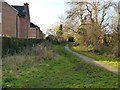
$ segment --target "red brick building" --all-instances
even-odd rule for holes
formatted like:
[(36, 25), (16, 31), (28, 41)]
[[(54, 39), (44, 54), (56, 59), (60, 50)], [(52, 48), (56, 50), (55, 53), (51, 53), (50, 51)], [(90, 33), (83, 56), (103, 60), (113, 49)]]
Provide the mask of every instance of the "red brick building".
[(39, 33), (41, 32), (39, 27), (31, 22), (30, 24), (29, 35), (28, 33), (28, 38), (35, 38), (39, 39), (42, 34)]
[(2, 28), (2, 30), (0, 32), (1, 35), (4, 36), (14, 37), (21, 38), (27, 38), (32, 37), (36, 38), (35, 37), (39, 39), (42, 35), (43, 33), (42, 34), (38, 26), (36, 28), (35, 26), (33, 31), (33, 28), (34, 27), (30, 27), (31, 23), (30, 25), (30, 16), (29, 9), (29, 5), (28, 3), (24, 3), (24, 5), (23, 6), (13, 5), (12, 6), (10, 5), (6, 2), (0, 2), (1, 7), (2, 5), (2, 10), (0, 10), (1, 14), (0, 15), (2, 17), (2, 21), (0, 23), (0, 28)]
[(2, 8), (1, 12), (2, 10), (1, 15), (2, 19), (1, 17), (2, 21), (1, 19), (1, 26), (0, 24), (1, 30), (0, 35), (3, 36), (9, 36), (16, 37), (16, 19), (17, 21), (16, 17), (18, 13), (18, 11), (13, 8), (8, 4), (5, 2), (0, 2), (0, 3), (2, 7)]
[(28, 38), (28, 31), (30, 28), (30, 19), (29, 8), (29, 4), (27, 3), (25, 3), (24, 6), (11, 6), (14, 8), (18, 11), (18, 13), (16, 17), (17, 18), (16, 21), (16, 32), (17, 30), (16, 35), (18, 38)]

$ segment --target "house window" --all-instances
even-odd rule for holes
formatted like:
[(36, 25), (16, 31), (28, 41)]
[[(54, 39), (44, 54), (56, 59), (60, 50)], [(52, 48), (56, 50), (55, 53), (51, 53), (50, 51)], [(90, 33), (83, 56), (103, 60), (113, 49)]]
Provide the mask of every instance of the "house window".
[(0, 23), (2, 23), (2, 13), (0, 11)]

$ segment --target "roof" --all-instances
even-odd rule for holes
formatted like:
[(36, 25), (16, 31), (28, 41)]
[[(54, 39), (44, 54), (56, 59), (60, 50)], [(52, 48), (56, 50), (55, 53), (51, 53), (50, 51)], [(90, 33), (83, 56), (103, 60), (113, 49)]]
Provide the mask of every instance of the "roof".
[(16, 6), (12, 5), (12, 7), (14, 7), (18, 12), (21, 16), (25, 16), (26, 14), (25, 9), (24, 11), (24, 6)]
[(33, 28), (39, 28), (39, 27), (31, 22), (30, 23), (30, 27)]

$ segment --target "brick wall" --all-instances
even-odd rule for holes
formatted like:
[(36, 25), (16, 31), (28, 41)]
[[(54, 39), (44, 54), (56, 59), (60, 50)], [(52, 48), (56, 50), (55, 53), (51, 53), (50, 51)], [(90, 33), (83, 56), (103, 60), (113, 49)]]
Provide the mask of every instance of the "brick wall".
[(40, 35), (39, 28), (38, 29), (36, 28), (33, 29), (32, 27), (30, 30), (30, 19), (29, 8), (29, 4), (25, 3), (24, 6), (24, 8), (26, 12), (26, 16), (21, 16), (19, 15), (17, 10), (5, 2), (2, 4), (2, 8), (3, 7), (1, 11), (3, 11), (2, 14), (3, 14), (2, 17), (2, 24), (0, 24), (0, 27), (2, 27), (2, 30), (0, 32), (1, 33), (7, 36), (13, 37), (24, 38), (29, 38), (27, 37), (31, 38), (29, 37), (38, 38), (38, 40)]
[(28, 35), (28, 38), (37, 38), (37, 35), (36, 37), (37, 33), (37, 29), (35, 28), (30, 28)]
[(19, 15), (18, 20), (18, 38), (27, 38), (27, 37), (26, 33), (27, 35), (27, 29), (28, 31), (27, 26), (26, 21), (27, 23), (27, 21), (25, 17), (20, 17)]
[(37, 29), (37, 34), (36, 32), (37, 36), (37, 39), (40, 39), (40, 32), (39, 34), (40, 31), (38, 27)]
[(30, 19), (29, 10), (29, 6), (28, 5), (24, 5), (24, 8), (26, 12), (26, 16), (24, 17), (19, 16), (18, 19), (18, 38), (28, 38), (28, 30), (30, 30)]
[(43, 39), (44, 36), (43, 35), (42, 30), (41, 32), (39, 28), (30, 28), (28, 36), (28, 38), (32, 38)]
[(3, 2), (2, 5), (2, 34), (13, 37), (16, 37), (16, 15), (17, 17), (18, 12), (8, 4), (5, 2)]
[(43, 35), (42, 31), (39, 31), (39, 38), (42, 39), (44, 38), (44, 33)]

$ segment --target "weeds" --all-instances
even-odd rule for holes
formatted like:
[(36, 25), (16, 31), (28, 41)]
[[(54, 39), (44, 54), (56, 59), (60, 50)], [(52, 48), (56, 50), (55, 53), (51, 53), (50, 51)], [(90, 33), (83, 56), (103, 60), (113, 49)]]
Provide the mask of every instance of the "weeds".
[(101, 53), (98, 51), (92, 50), (91, 48), (91, 50), (87, 48), (89, 47), (81, 46), (82, 45), (76, 46), (76, 47), (71, 44), (70, 43), (70, 47), (72, 50), (84, 55), (92, 58), (97, 61), (99, 61), (106, 64), (110, 65), (116, 68), (120, 68), (118, 66), (118, 58), (112, 57), (108, 57), (108, 55), (99, 54)]
[(29, 47), (25, 48), (22, 53), (17, 54), (13, 56), (10, 56), (3, 58), (3, 69), (7, 67), (6, 66), (11, 69), (17, 67), (17, 66), (30, 65), (30, 66), (41, 62), (47, 59), (51, 60), (52, 57), (53, 59), (54, 54), (52, 50), (51, 51), (50, 46), (48, 47), (41, 45), (36, 45), (38, 46)]
[[(66, 51), (62, 45), (52, 45), (49, 43), (46, 42), (39, 45), (31, 47), (26, 48), (22, 53), (14, 55), (14, 56), (4, 58), (3, 71), (3, 88), (48, 88), (101, 88), (99, 87), (106, 88), (117, 88), (118, 82), (118, 76), (112, 73), (97, 67), (87, 64), (79, 58)], [(7, 61), (6, 59), (8, 59), (8, 61)], [(6, 63), (5, 63), (6, 61), (8, 62)]]
[[(22, 69), (29, 68), (33, 67), (38, 65), (46, 60), (52, 60), (54, 58), (54, 54), (55, 55), (51, 49), (51, 46), (46, 45), (46, 43), (42, 43), (42, 44), (31, 47), (24, 48), (24, 50), (20, 53), (18, 53), (13, 56), (4, 57), (2, 60), (3, 68), (3, 81), (4, 83), (11, 82), (12, 78), (10, 77), (13, 76), (17, 77), (17, 76), (21, 71)], [(7, 78), (5, 77), (8, 76)]]

